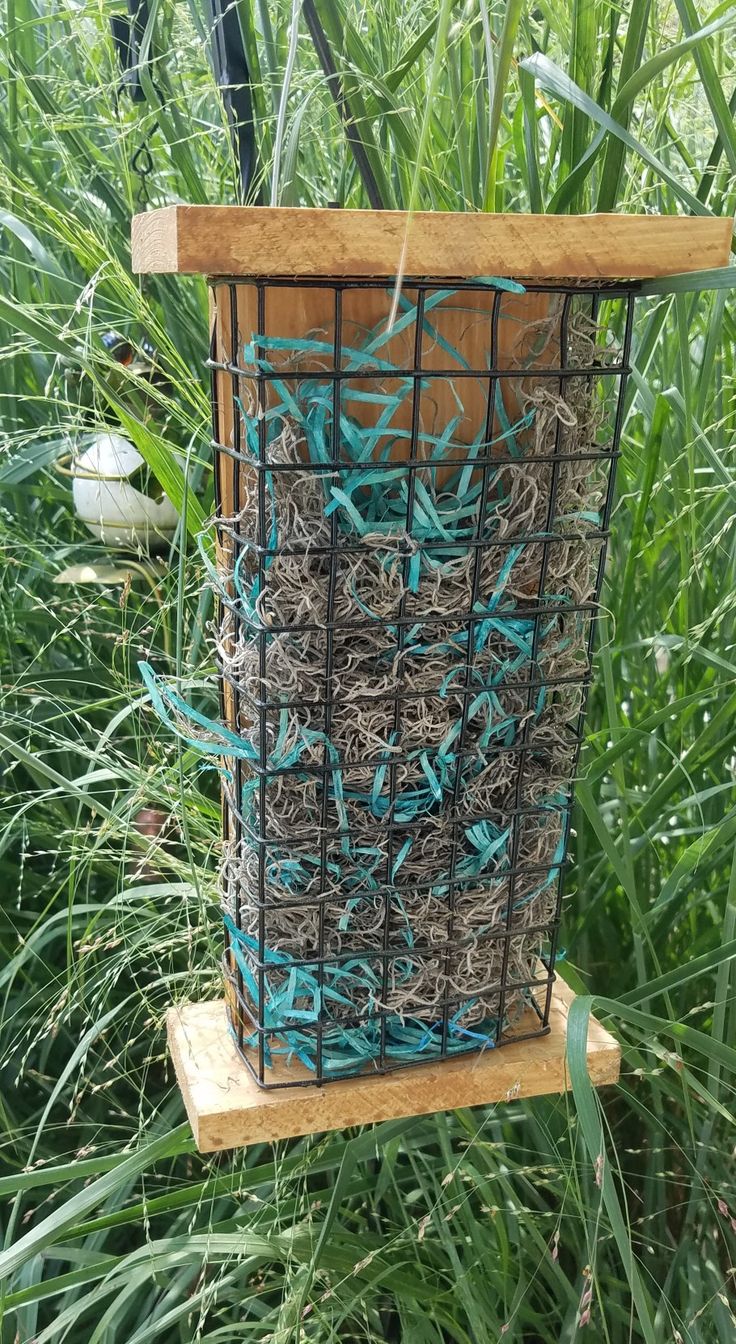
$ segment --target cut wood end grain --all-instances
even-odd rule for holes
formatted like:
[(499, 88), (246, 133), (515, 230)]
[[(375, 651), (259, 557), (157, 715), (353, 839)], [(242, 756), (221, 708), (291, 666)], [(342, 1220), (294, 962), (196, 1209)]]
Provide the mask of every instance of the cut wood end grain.
[(132, 266), (135, 273), (184, 273), (217, 276), (361, 278), (394, 276), (399, 267), (405, 242), (404, 275), (417, 277), (470, 278), (483, 275), (517, 276), (532, 281), (572, 278), (634, 280), (723, 267), (729, 261), (732, 227), (730, 218), (597, 214), (585, 216), (425, 212), (334, 210), (330, 209), (176, 205), (134, 216), (132, 227)]
[[(224, 1001), (188, 1004), (168, 1010), (168, 1043), (198, 1151), (210, 1152), (280, 1139), (446, 1110), (564, 1092), (569, 1088), (566, 1057), (567, 1017), (574, 995), (562, 981), (554, 985), (549, 1034), (475, 1054), (377, 1076), (365, 1075), (325, 1085), (268, 1090), (259, 1088), (240, 1058), (227, 1025)], [(587, 1047), (588, 1073), (595, 1087), (617, 1081), (620, 1069), (620, 1045), (594, 1017), (590, 1019)], [(283, 1063), (277, 1075), (282, 1082), (290, 1076)]]

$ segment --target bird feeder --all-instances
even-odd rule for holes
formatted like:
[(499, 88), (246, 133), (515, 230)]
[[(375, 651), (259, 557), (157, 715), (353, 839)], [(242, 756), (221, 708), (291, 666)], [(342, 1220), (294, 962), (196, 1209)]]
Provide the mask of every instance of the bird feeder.
[[(611, 216), (557, 217), (175, 206), (133, 220), (134, 270), (206, 275), (210, 287), (213, 432), (223, 771), (224, 1001), (174, 1011), (169, 1030), (179, 1077), (202, 1149), (564, 1088), (567, 989), (555, 980), (562, 887), (629, 371), (634, 300), (641, 279), (725, 265), (731, 232), (729, 220)], [(618, 1076), (617, 1043), (596, 1023), (587, 1043), (590, 1075), (597, 1084)]]

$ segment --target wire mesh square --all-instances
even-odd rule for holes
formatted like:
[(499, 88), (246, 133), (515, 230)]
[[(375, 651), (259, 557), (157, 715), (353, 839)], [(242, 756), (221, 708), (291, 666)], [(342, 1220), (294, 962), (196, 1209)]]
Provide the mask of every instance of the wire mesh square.
[(239, 1051), (261, 1087), (321, 1083), (363, 1071), (382, 1073), (547, 1032), (575, 781), (619, 447), (631, 338), (633, 287), (583, 283), (525, 286), (508, 280), (405, 281), (391, 326), (391, 281), (213, 281), (216, 318), (211, 363), (218, 514), (220, 621), (216, 640), (224, 719), (244, 745), (230, 762), (223, 793), (225, 972), (230, 1023)]

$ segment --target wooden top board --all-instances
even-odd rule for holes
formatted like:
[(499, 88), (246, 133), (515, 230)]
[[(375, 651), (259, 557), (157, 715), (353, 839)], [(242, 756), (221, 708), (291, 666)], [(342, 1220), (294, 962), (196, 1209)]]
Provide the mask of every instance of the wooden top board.
[(214, 276), (391, 277), (396, 275), (441, 277), (516, 276), (531, 280), (583, 277), (589, 279), (643, 279), (725, 266), (729, 257), (733, 221), (728, 218), (598, 214), (585, 216), (418, 212), (256, 207), (175, 205), (136, 215), (132, 222), (132, 268), (135, 273), (190, 273)]
[[(553, 992), (549, 1034), (505, 1045), (501, 1048), (377, 1076), (369, 1074), (318, 1086), (260, 1089), (239, 1056), (228, 1027), (224, 1001), (188, 1004), (168, 1010), (168, 1040), (177, 1076), (198, 1149), (207, 1152), (387, 1120), (566, 1091), (569, 1086), (566, 1062), (567, 1016), (574, 994), (563, 982), (557, 980)], [(596, 1086), (617, 1081), (620, 1068), (620, 1046), (595, 1018), (590, 1018), (586, 1059), (591, 1082)], [(282, 1082), (290, 1076), (283, 1063), (273, 1076)]]

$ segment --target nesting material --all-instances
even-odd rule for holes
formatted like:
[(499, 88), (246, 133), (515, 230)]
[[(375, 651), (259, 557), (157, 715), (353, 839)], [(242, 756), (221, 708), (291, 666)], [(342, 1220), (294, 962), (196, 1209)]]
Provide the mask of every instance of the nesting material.
[[(294, 1056), (328, 1076), (354, 1072), (382, 1056), (389, 1063), (493, 1045), (530, 999), (540, 954), (555, 915), (567, 834), (567, 808), (587, 667), (592, 600), (600, 551), (600, 514), (609, 463), (600, 457), (604, 403), (591, 376), (538, 379), (530, 372), (508, 397), (496, 384), (492, 435), (458, 443), (455, 422), (413, 427), (409, 449), (416, 470), (397, 460), (397, 410), (414, 396), (412, 383), (392, 364), (369, 388), (381, 418), (365, 425), (319, 373), (295, 377), (305, 350), (329, 360), (330, 340), (300, 345), (255, 334), (245, 350), (245, 367), (271, 375), (267, 404), (247, 378), (241, 390), (245, 490), (239, 513), (220, 522), (235, 563), (219, 584), (224, 614), (216, 635), (217, 658), (236, 708), (240, 754), (259, 768), (230, 774), (225, 791), (232, 818), (222, 871), (233, 983), (238, 979), (247, 1041), (257, 1044), (256, 1024), (266, 1031), (266, 1057)], [(567, 359), (572, 369), (612, 360), (583, 307), (568, 320)], [(560, 319), (554, 301), (534, 354), (548, 345)], [(376, 339), (352, 353), (357, 370), (374, 358)]]
[[(407, 301), (392, 335), (376, 329), (341, 347), (351, 378), (335, 378), (335, 345), (330, 331), (299, 341), (255, 333), (244, 345), (237, 386), (238, 439), (226, 448), (237, 472), (237, 513), (220, 519), (221, 565), (213, 574), (223, 612), (213, 639), (222, 680), (225, 726), (206, 719), (144, 669), (154, 704), (175, 730), (204, 753), (222, 757), (227, 826), (222, 881), (232, 1028), (247, 1047), (262, 1046), (265, 1063), (297, 1059), (323, 1079), (494, 1046), (533, 1000), (540, 956), (552, 941), (567, 841), (570, 793), (581, 727), (611, 464), (602, 385), (618, 354), (593, 323), (589, 304), (550, 294), (541, 317), (515, 340), (506, 375), (477, 378), (446, 332), (464, 335), (463, 297), (442, 329), (446, 289), (419, 308)], [(410, 336), (420, 322), (424, 349), (468, 372), (466, 378), (407, 376), (415, 360), (397, 350), (397, 332)], [(486, 281), (490, 288), (520, 291), (511, 281)]]

